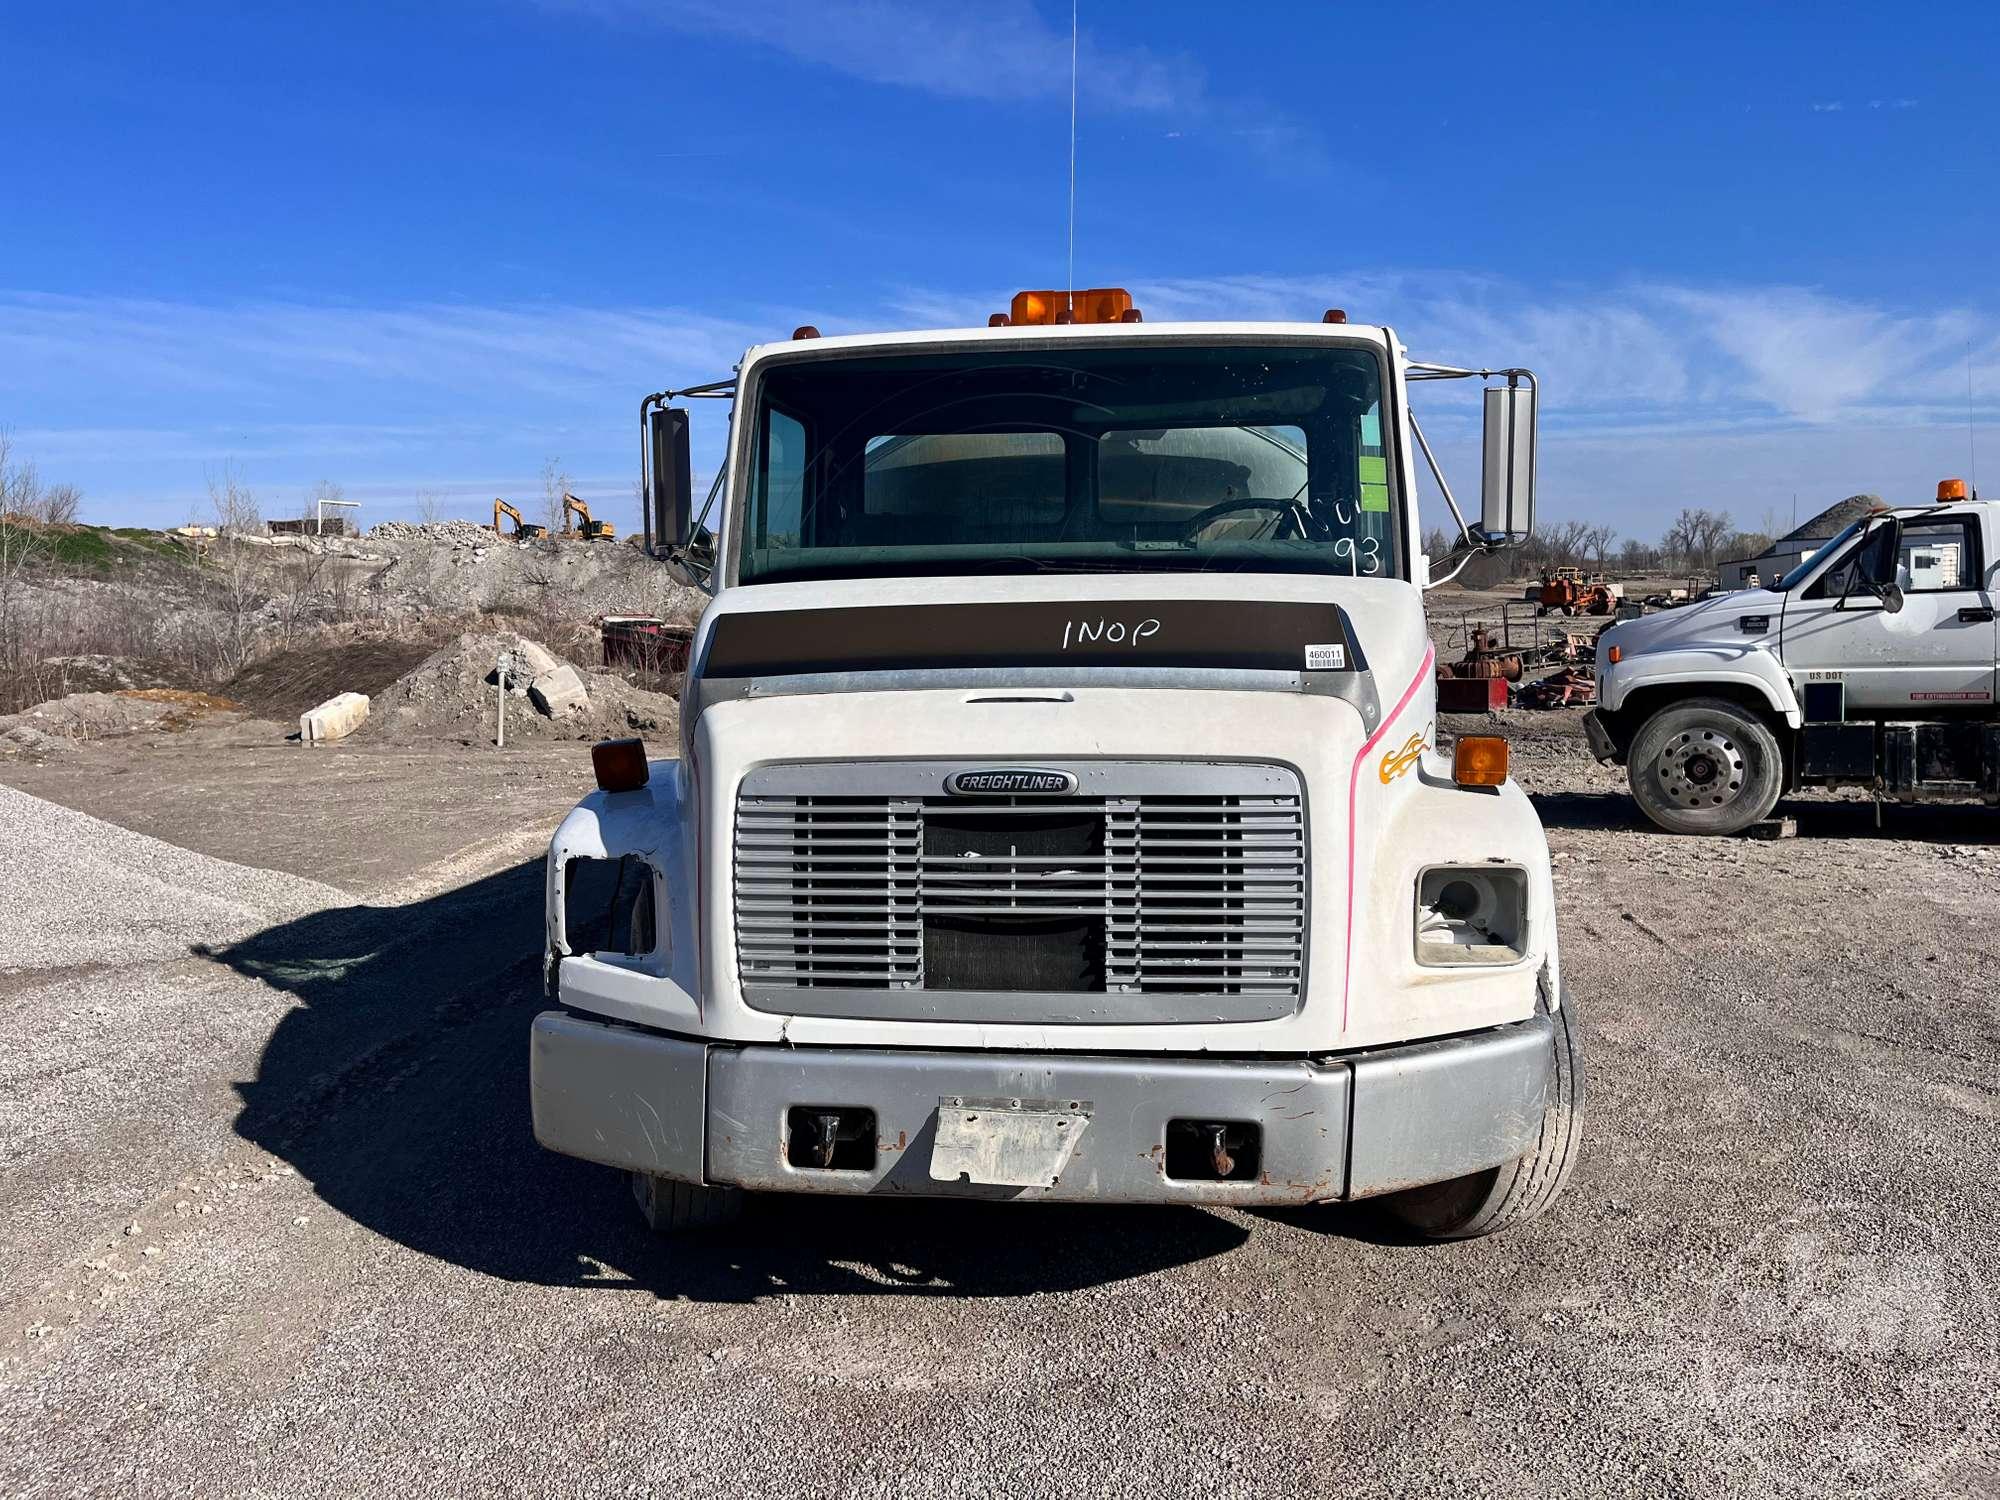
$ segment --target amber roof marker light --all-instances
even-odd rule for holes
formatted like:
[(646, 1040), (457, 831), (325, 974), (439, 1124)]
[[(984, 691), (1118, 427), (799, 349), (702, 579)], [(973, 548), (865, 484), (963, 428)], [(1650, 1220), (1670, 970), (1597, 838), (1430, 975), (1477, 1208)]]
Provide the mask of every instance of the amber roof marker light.
[(649, 769), (643, 740), (636, 737), (603, 740), (593, 745), (591, 756), (598, 787), (607, 792), (622, 792), (640, 789), (649, 782)]

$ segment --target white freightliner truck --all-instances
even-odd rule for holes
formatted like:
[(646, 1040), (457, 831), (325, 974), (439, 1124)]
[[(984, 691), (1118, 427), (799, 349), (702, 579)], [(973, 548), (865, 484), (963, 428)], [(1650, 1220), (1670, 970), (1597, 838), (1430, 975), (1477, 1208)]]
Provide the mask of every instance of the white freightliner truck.
[(2000, 717), (1996, 717), (1996, 591), (2000, 591), (2000, 505), (1968, 499), (1962, 481), (1945, 480), (1933, 506), (1886, 508), (1857, 521), (1768, 587), (1731, 591), (1697, 605), (1608, 627), (1597, 640), (1599, 706), (1584, 721), (1599, 760), (1624, 764), (1636, 802), (1654, 823), (1675, 833), (1733, 833), (1767, 817), (1783, 793), (1801, 786), (1859, 786), (1898, 800), (1977, 800), (2000, 805)]
[[(632, 740), (598, 746), (599, 785), (554, 835), (547, 862), (547, 1009), (531, 1028), (532, 1114), (543, 1146), (626, 1170), (655, 1229), (712, 1225), (754, 1191), (1253, 1205), (1381, 1197), (1421, 1234), (1482, 1235), (1539, 1212), (1563, 1187), (1581, 1138), (1580, 1038), (1560, 975), (1546, 840), (1495, 739), (1436, 750), (1433, 654), (1422, 610), (1415, 458), (1431, 456), (1408, 406), (1417, 381), (1469, 377), (1485, 384), (1485, 501), (1468, 549), (1518, 543), (1531, 527), (1536, 401), (1531, 373), (1412, 364), (1391, 329), (1345, 323), (1143, 323), (1122, 291), (1024, 294), (987, 328), (795, 339), (749, 350), (730, 382), (646, 399), (647, 539), (713, 593), (692, 643), (677, 757), (650, 762)], [(704, 508), (692, 513), (684, 395), (733, 400), (727, 457)]]

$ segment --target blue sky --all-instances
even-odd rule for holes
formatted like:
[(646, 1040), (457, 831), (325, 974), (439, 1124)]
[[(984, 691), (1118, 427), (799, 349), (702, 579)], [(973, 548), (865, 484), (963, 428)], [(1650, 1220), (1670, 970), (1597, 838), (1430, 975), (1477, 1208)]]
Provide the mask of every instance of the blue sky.
[[(809, 320), (828, 330), (979, 322), (1014, 289), (1062, 282), (1069, 117), (1069, 10), (1028, 0), (503, 0), (387, 6), (77, 4), (0, 15), (10, 92), (0, 116), (10, 222), (0, 241), (0, 427), (47, 478), (81, 485), (88, 519), (168, 525), (200, 510), (208, 478), (229, 464), (271, 514), (293, 513), (314, 482), (338, 483), (371, 520), (415, 514), (421, 496), (478, 517), (496, 493), (527, 502), (551, 458), (620, 524), (633, 525), (637, 399), (648, 390), (722, 376), (741, 349)], [(1596, 517), (1648, 538), (1684, 503), (1722, 505), (1747, 523), (1865, 489), (1910, 499), (1968, 466), (1967, 355), (1990, 491), (2000, 484), (2000, 174), (2000, 6), (1130, 5), (1082, 0), (1077, 282), (1132, 286), (1148, 316), (1316, 316), (1327, 304), (1397, 326), (1420, 357), (1534, 364), (1546, 381), (1544, 515)], [(1461, 473), (1470, 459), (1470, 407), (1438, 406), (1432, 426)], [(712, 407), (697, 438), (698, 467), (721, 446)]]

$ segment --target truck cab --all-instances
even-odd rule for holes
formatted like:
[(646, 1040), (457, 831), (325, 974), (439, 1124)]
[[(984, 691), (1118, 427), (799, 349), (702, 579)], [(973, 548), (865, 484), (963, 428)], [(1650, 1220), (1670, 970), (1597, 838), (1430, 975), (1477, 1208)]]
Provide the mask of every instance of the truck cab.
[(1946, 480), (1931, 506), (1886, 508), (1861, 518), (1769, 586), (1728, 592), (1692, 607), (1613, 625), (1598, 638), (1599, 707), (1584, 723), (1599, 759), (1625, 765), (1636, 801), (1654, 822), (1677, 833), (1730, 833), (1768, 816), (1782, 793), (1804, 785), (1859, 785), (1905, 801), (1969, 797), (2000, 803), (2000, 727), (1995, 720), (1997, 633), (1994, 594), (2000, 583), (2000, 506), (1968, 498), (1960, 480)]
[[(1466, 377), (1487, 383), (1485, 503), (1467, 548), (1518, 542), (1531, 524), (1535, 388), (1529, 372), (1414, 364), (1390, 329), (1345, 323), (1142, 323), (1122, 292), (1026, 293), (986, 328), (794, 339), (750, 349), (730, 380), (643, 404), (649, 539), (713, 594), (692, 641), (676, 755), (652, 759), (630, 743), (599, 747), (600, 788), (562, 822), (547, 856), (548, 1009), (531, 1031), (531, 1109), (544, 1146), (626, 1170), (647, 1219), (663, 1231), (717, 1223), (751, 1191), (1249, 1205), (1388, 1197), (1408, 1224), (1439, 1237), (1483, 1234), (1539, 1212), (1562, 1188), (1581, 1133), (1581, 1041), (1561, 979), (1546, 841), (1495, 740), (1439, 749), (1416, 503), (1414, 381)], [(731, 401), (727, 456), (704, 508), (692, 507), (686, 396)], [(608, 936), (577, 872), (616, 868)]]

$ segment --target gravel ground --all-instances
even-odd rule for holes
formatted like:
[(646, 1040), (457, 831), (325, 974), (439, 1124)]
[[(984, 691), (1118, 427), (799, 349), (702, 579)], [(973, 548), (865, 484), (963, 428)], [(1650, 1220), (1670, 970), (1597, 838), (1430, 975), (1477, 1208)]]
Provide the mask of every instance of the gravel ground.
[[(276, 913), (253, 934), (220, 921), (209, 954), (162, 962), (143, 933), (122, 959), (34, 972), (42, 1010), (111, 1006), (98, 1061), (72, 1055), (10, 1010), (4, 1046), (41, 1067), (128, 1068), (114, 1105), (89, 1092), (38, 1105), (50, 1131), (102, 1132), (96, 1164), (9, 1147), (7, 1215), (64, 1169), (93, 1206), (0, 1279), (0, 1491), (25, 1495), (216, 1493), (1095, 1494), (1099, 1492), (2000, 1495), (1993, 1226), (2000, 1221), (2000, 1025), (1994, 1007), (2000, 818), (1956, 809), (1893, 810), (1881, 835), (1864, 803), (1803, 803), (1796, 841), (1678, 841), (1641, 828), (1615, 781), (1580, 753), (1567, 715), (1515, 723), (1517, 770), (1542, 805), (1557, 866), (1566, 972), (1588, 1032), (1591, 1100), (1584, 1155), (1566, 1196), (1546, 1218), (1486, 1243), (1415, 1247), (1366, 1206), (1268, 1213), (772, 1200), (715, 1243), (665, 1250), (645, 1238), (613, 1173), (540, 1153), (527, 1131), (525, 1025), (540, 1003), (528, 945), (539, 914), (534, 861), (389, 869), (378, 852), (335, 856), (407, 901)], [(447, 760), (401, 759), (380, 803), (355, 798), (325, 839), (380, 842), (458, 774)], [(182, 1081), (155, 1077), (142, 1036), (173, 982), (198, 987), (219, 1016)], [(65, 861), (64, 823), (1, 806), (37, 869)], [(117, 1143), (179, 1111), (194, 1117), (136, 1169)]]

